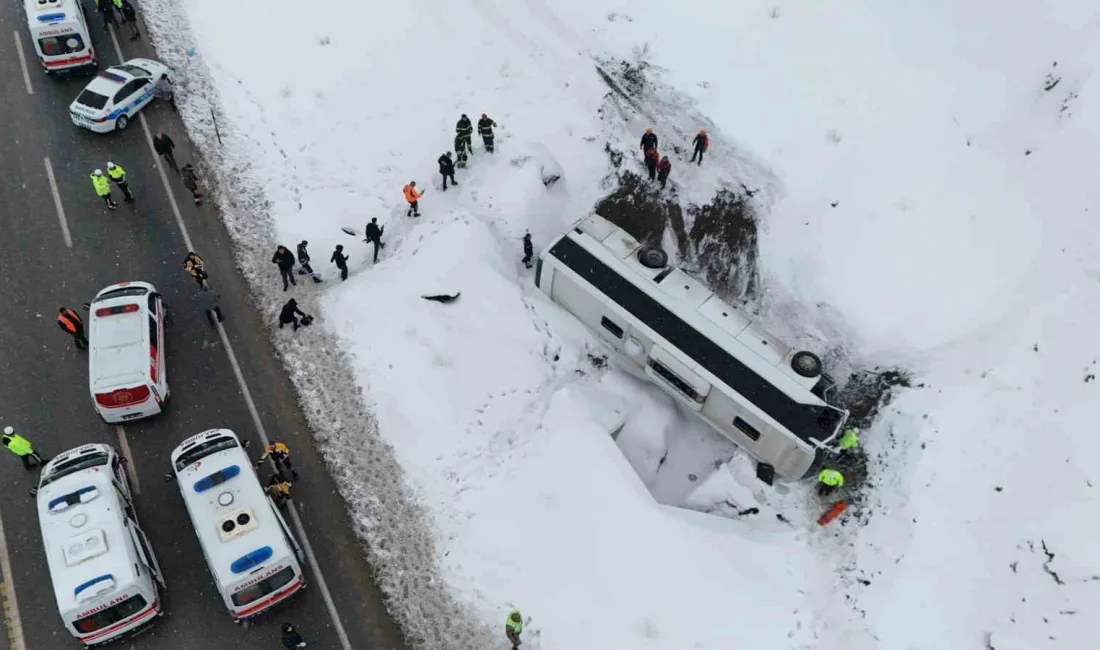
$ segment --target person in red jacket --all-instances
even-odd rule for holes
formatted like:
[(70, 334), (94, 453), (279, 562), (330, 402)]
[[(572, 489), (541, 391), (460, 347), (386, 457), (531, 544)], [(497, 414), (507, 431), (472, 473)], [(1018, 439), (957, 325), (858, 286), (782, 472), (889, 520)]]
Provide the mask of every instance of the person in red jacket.
[(671, 163), (668, 157), (662, 157), (657, 166), (657, 178), (661, 184), (661, 188), (664, 189), (671, 170)]
[(690, 162), (696, 162), (696, 157), (698, 157), (698, 165), (702, 164), (703, 154), (709, 146), (709, 139), (705, 129), (701, 129), (695, 137), (693, 141), (694, 151)]
[(657, 167), (660, 157), (656, 148), (650, 148), (645, 153), (645, 165), (649, 175), (650, 181), (655, 180)]

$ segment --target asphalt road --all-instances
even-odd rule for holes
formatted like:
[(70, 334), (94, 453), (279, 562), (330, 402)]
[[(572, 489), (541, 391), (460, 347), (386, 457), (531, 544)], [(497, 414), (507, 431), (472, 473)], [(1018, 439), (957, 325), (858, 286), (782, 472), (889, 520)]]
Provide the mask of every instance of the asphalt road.
[[(88, 78), (52, 79), (42, 74), (26, 33), (21, 2), (6, 2), (0, 12), (0, 279), (3, 298), (0, 319), (0, 425), (12, 424), (48, 455), (89, 442), (107, 443), (122, 451), (117, 428), (102, 423), (89, 402), (86, 353), (75, 349), (53, 320), (59, 306), (80, 307), (102, 287), (120, 281), (145, 279), (164, 294), (172, 320), (167, 330), (167, 370), (173, 398), (166, 415), (125, 426), (138, 485), (137, 512), (167, 578), (166, 614), (149, 632), (123, 643), (121, 647), (220, 650), (280, 647), (278, 627), (284, 621), (294, 621), (314, 649), (342, 648), (315, 574), (307, 567), (308, 589), (245, 629), (232, 623), (215, 590), (175, 484), (163, 482), (171, 449), (188, 436), (211, 427), (227, 427), (262, 447), (220, 337), (192, 301), (196, 286), (181, 266), (187, 250), (138, 119), (125, 132), (99, 135), (78, 128), (70, 122), (67, 107)], [(187, 229), (222, 299), (226, 331), (268, 436), (287, 440), (302, 478), (294, 486), (294, 499), (341, 622), (355, 650), (379, 650), (407, 647), (388, 615), (349, 524), (344, 506), (312, 442), (294, 393), (233, 264), (230, 239), (212, 207), (195, 208), (177, 176), (167, 172)], [(0, 450), (0, 508), (12, 569), (12, 581), (27, 650), (78, 647), (60, 620), (50, 584), (33, 499), (26, 495), (36, 476), (23, 470), (17, 458)], [(125, 167), (137, 202), (119, 208), (109, 213), (91, 188), (89, 173), (110, 160)], [(169, 107), (153, 103), (144, 112), (154, 133), (164, 130), (175, 140), (180, 165), (194, 158), (179, 120)], [(66, 245), (43, 160), (50, 158), (73, 246)], [(118, 61), (111, 40), (99, 31), (99, 18), (89, 11), (101, 65)], [(156, 58), (149, 44), (121, 39), (123, 55)], [(33, 94), (27, 93), (16, 47), (16, 32), (29, 67)], [(11, 640), (0, 634), (0, 647), (10, 647)], [(301, 282), (295, 292), (317, 290)], [(11, 592), (2, 605), (12, 610)]]

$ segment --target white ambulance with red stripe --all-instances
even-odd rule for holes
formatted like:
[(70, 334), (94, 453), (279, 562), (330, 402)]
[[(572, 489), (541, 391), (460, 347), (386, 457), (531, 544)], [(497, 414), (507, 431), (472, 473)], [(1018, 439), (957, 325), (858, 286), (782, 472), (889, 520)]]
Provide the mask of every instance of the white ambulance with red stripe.
[(304, 554), (278, 509), (260, 485), (251, 460), (237, 436), (229, 429), (212, 429), (186, 439), (171, 454), (172, 469), (215, 584), (234, 621), (239, 623), (262, 613), (301, 590), (307, 584), (300, 564)]
[(89, 341), (89, 381), (92, 400), (97, 411), (106, 422), (114, 424), (129, 422), (159, 414), (165, 409), (170, 397), (165, 362), (165, 306), (161, 296), (153, 285), (145, 282), (124, 282), (109, 286), (100, 291), (89, 305), (88, 337)]
[(52, 459), (42, 470), (37, 493), (37, 508), (47, 560), (58, 609), (69, 633), (89, 648), (117, 640), (144, 630), (162, 614), (160, 591), (166, 585), (151, 546), (137, 519), (123, 461), (112, 447), (101, 444), (90, 444), (64, 452)]
[(86, 11), (80, 0), (24, 0), (29, 32), (35, 51), (47, 73), (84, 67), (94, 67), (98, 65), (88, 26)]

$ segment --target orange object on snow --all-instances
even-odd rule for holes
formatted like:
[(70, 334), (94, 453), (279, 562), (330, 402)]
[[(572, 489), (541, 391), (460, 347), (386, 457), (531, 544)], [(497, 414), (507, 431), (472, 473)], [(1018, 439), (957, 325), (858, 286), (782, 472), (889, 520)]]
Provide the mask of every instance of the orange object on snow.
[(817, 523), (821, 526), (825, 526), (841, 514), (846, 509), (847, 505), (843, 499), (835, 503), (824, 513), (818, 518)]

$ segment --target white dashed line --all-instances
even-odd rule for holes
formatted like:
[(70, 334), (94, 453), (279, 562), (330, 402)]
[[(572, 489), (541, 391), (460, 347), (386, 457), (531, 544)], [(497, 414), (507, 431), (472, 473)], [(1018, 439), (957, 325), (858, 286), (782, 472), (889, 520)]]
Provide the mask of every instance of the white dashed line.
[(4, 532), (2, 518), (0, 518), (0, 569), (2, 573), (5, 596), (4, 609), (5, 619), (12, 650), (27, 650), (14, 585), (10, 559), (6, 539)]
[(73, 245), (64, 210), (51, 162), (49, 157), (44, 157), (44, 163), (51, 192), (60, 224), (64, 241), (67, 247), (72, 248)]
[(140, 494), (140, 487), (133, 457), (124, 428), (120, 425), (115, 425), (116, 432), (123, 455), (126, 461), (126, 466), (127, 476), (133, 489), (136, 494)]
[(16, 49), (20, 63), (24, 80), (27, 93), (33, 96), (34, 92), (30, 77), (26, 59), (23, 47), (23, 42), (20, 33), (17, 29), (14, 33)]

